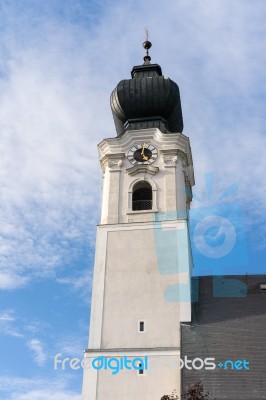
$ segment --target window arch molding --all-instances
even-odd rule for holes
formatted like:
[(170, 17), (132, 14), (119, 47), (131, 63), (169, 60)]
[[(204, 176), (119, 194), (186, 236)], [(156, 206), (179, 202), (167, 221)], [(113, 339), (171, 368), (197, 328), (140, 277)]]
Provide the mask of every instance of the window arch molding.
[[(157, 204), (157, 187), (154, 181), (149, 179), (142, 178), (138, 178), (131, 182), (129, 186), (128, 193), (128, 213), (139, 213), (156, 212), (158, 211)], [(133, 197), (134, 187), (139, 184), (139, 186), (142, 182), (150, 185), (152, 192), (152, 207), (151, 209), (137, 210), (133, 210)]]

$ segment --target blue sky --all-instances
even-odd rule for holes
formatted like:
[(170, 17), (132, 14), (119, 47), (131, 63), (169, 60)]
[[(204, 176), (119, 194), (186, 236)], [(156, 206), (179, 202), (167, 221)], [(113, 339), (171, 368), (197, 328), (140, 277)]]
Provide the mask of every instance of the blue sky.
[[(120, 80), (129, 78), (132, 66), (142, 63), (144, 34), (143, 28), (148, 25), (153, 46), (151, 50), (152, 61), (161, 65), (164, 74), (177, 82), (180, 88), (185, 128), (184, 133), (190, 137), (196, 178), (194, 209), (201, 209), (219, 205), (219, 199), (233, 184), (238, 187), (228, 197), (228, 204), (237, 204), (241, 212), (241, 229), (247, 253), (245, 263), (224, 270), (229, 273), (265, 273), (266, 233), (265, 215), (266, 183), (264, 178), (266, 167), (265, 99), (266, 95), (265, 64), (265, 20), (266, 6), (264, 0), (199, 0), (115, 1), (1, 0), (0, 5), (0, 178), (1, 183), (0, 224), (0, 343), (1, 349), (0, 384), (0, 398), (7, 400), (80, 400), (81, 373), (73, 371), (53, 371), (53, 358), (56, 353), (80, 357), (87, 343), (95, 229), (99, 216), (99, 203), (101, 188), (101, 173), (98, 161), (97, 145), (103, 138), (116, 136), (109, 105), (109, 94)], [(196, 273), (212, 272), (212, 267), (201, 264), (202, 260), (195, 256)]]

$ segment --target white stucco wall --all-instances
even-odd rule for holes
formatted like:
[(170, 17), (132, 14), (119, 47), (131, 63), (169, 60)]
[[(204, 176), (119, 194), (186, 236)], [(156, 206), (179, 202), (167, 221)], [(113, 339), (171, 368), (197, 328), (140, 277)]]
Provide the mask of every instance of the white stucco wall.
[[(177, 367), (180, 351), (180, 322), (191, 321), (190, 287), (191, 266), (191, 251), (189, 242), (186, 212), (190, 199), (184, 187), (194, 185), (192, 160), (188, 138), (181, 134), (163, 134), (157, 129), (144, 129), (146, 130), (125, 132), (121, 137), (105, 140), (99, 144), (100, 159), (104, 175), (103, 188), (101, 225), (98, 226), (97, 233), (95, 262), (91, 312), (89, 347), (86, 351), (86, 357), (92, 358), (98, 355), (113, 356), (149, 356), (150, 368), (143, 376), (139, 376), (136, 371), (124, 371), (114, 376), (108, 371), (97, 371), (90, 369), (84, 371), (83, 391), (82, 400), (126, 399), (131, 400), (159, 400), (162, 396), (180, 388), (180, 374)], [(146, 180), (151, 184), (153, 192), (153, 210), (136, 212), (131, 210), (132, 186), (137, 180)], [(135, 144), (144, 142), (153, 144), (158, 149), (158, 157), (149, 169), (142, 165), (133, 168), (127, 158), (127, 152)], [(139, 332), (138, 326), (140, 320), (145, 322), (145, 332)]]

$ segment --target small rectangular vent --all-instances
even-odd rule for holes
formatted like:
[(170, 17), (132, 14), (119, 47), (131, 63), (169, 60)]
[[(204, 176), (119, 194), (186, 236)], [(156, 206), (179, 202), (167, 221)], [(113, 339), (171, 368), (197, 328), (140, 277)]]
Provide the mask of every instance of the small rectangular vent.
[(145, 332), (145, 321), (141, 320), (139, 321), (138, 322), (138, 331), (141, 332)]
[(139, 364), (138, 368), (139, 367), (138, 371), (138, 375), (143, 375), (144, 374), (144, 370), (140, 367), (142, 367), (142, 365), (140, 362)]

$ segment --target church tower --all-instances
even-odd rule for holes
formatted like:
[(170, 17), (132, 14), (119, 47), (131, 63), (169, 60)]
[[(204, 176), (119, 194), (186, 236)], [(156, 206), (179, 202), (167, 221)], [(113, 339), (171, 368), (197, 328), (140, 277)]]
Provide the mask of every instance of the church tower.
[(191, 188), (194, 184), (193, 166), (189, 138), (182, 134), (183, 122), (179, 90), (177, 84), (162, 74), (161, 66), (152, 63), (149, 54), (151, 43), (147, 40), (143, 45), (146, 51), (143, 64), (132, 68), (131, 79), (121, 81), (111, 94), (111, 105), (117, 136), (102, 141), (98, 146), (103, 177), (101, 221), (97, 229), (96, 249), (91, 310), (89, 345), (85, 352), (82, 400), (160, 400), (163, 395), (169, 394), (175, 389), (180, 396), (180, 322), (191, 322), (191, 292), (190, 279), (192, 271), (192, 262), (188, 226), (188, 211), (191, 200)]

